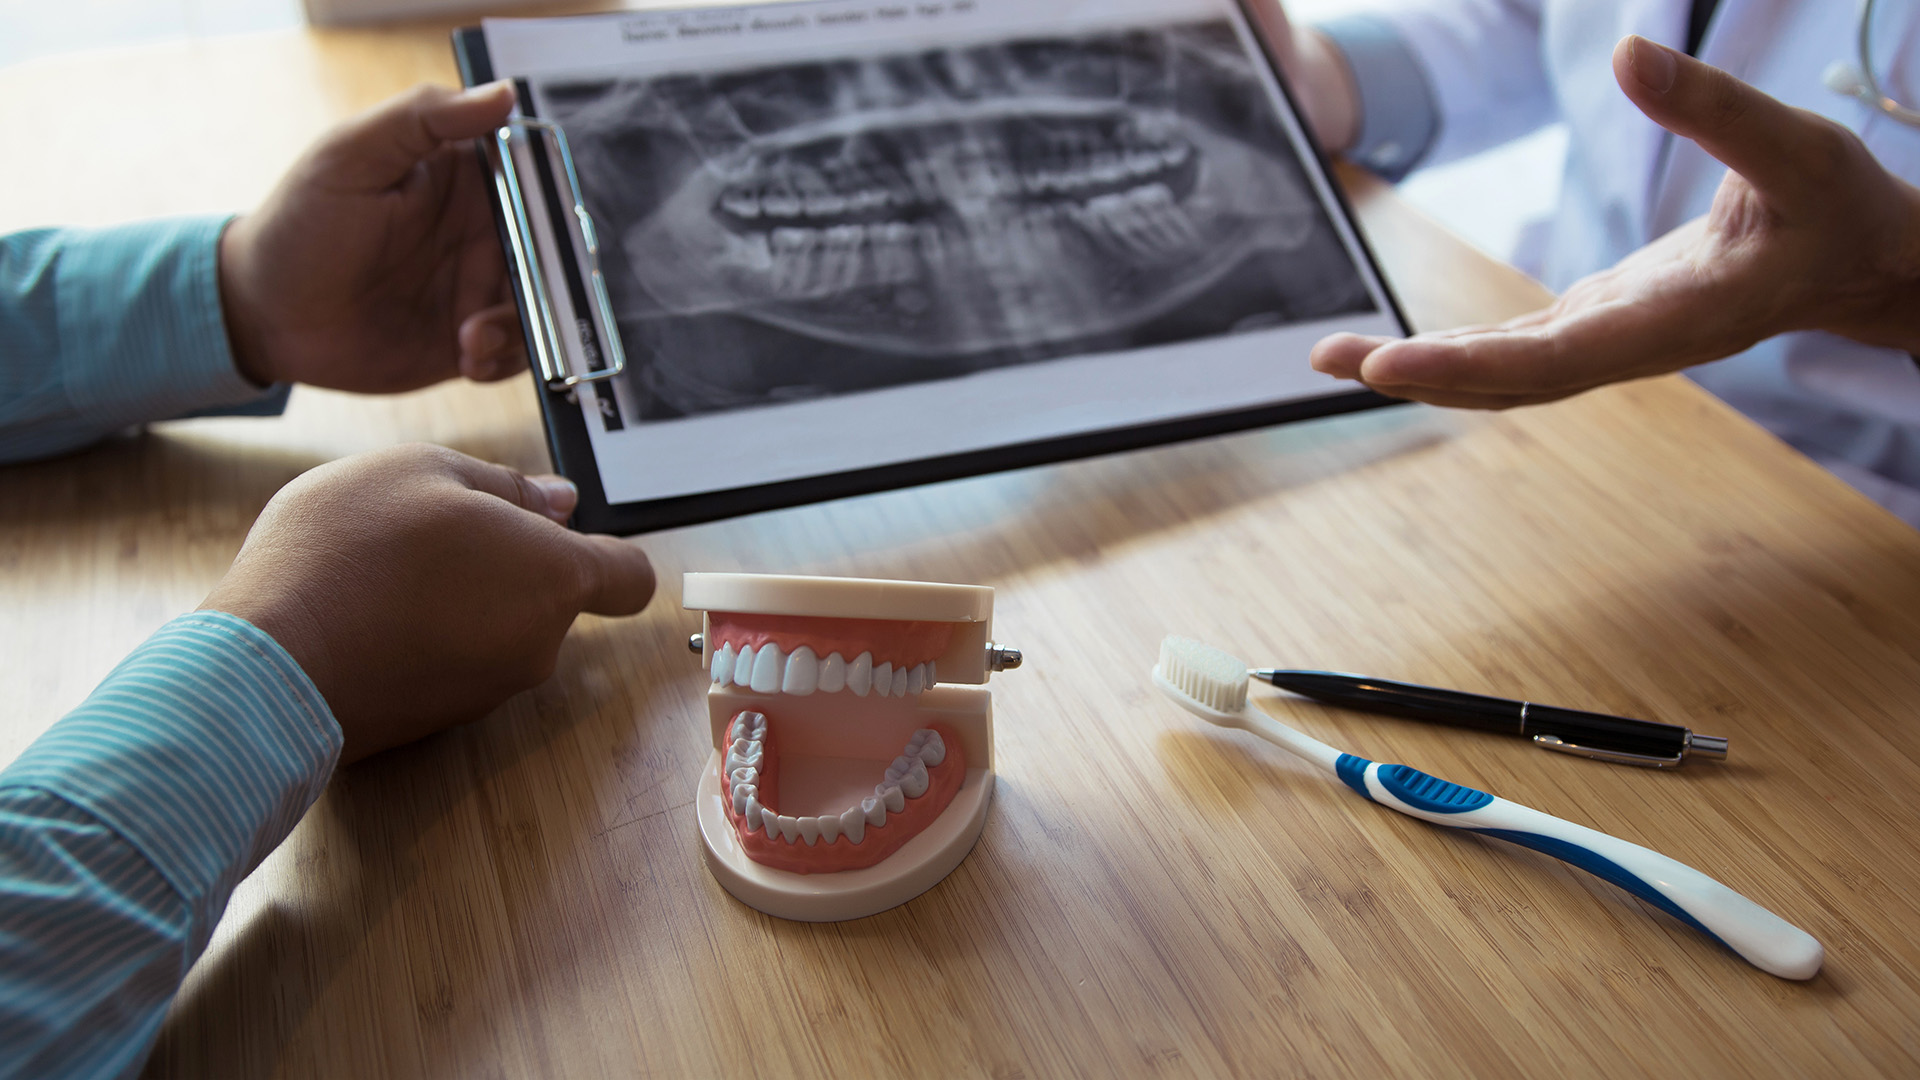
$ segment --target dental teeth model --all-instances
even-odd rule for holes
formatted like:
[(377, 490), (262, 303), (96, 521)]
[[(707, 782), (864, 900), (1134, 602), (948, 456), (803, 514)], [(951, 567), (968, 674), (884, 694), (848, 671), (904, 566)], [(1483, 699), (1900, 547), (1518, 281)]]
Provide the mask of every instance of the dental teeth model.
[(779, 917), (812, 922), (858, 918), (905, 902), (936, 884), (964, 859), (983, 829), (992, 794), (991, 699), (982, 685), (993, 671), (1019, 664), (1019, 653), (990, 642), (992, 589), (978, 586), (842, 578), (687, 573), (683, 606), (705, 612), (702, 631), (692, 642), (710, 674), (709, 713), (715, 748), (699, 785), (697, 815), (710, 869), (726, 890), (751, 907)]

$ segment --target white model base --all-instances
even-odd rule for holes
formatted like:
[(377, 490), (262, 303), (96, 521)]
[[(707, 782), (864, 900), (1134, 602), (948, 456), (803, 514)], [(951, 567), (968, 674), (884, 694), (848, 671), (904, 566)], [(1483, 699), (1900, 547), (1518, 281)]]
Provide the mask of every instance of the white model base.
[(696, 796), (697, 816), (709, 870), (724, 888), (743, 903), (772, 916), (797, 921), (819, 922), (858, 919), (903, 904), (938, 884), (965, 859), (983, 831), (992, 797), (993, 773), (985, 768), (969, 768), (962, 786), (942, 814), (890, 856), (870, 868), (815, 874), (800, 874), (768, 867), (749, 859), (725, 811), (721, 785), (722, 754), (714, 752), (702, 774)]

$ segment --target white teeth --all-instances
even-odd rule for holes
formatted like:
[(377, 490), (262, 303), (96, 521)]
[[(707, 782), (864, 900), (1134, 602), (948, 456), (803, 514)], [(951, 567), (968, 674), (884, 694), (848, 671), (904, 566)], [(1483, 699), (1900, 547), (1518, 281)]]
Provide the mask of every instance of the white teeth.
[(771, 694), (779, 689), (784, 673), (784, 658), (778, 645), (768, 641), (755, 652), (752, 672), (749, 685), (755, 693)]
[(927, 737), (924, 744), (919, 751), (919, 758), (929, 766), (939, 766), (945, 759), (945, 749), (942, 737), (936, 732), (929, 729), (923, 729)]
[(735, 786), (746, 785), (750, 786), (757, 785), (758, 769), (751, 766), (744, 766), (734, 770), (730, 775), (731, 783)]
[(800, 835), (799, 820), (793, 816), (774, 814), (774, 819), (779, 832), (780, 838), (790, 844), (796, 841)]
[(803, 645), (795, 649), (787, 659), (780, 689), (782, 693), (795, 696), (808, 696), (815, 691), (818, 681), (820, 663), (812, 648)]
[(892, 692), (892, 667), (890, 662), (883, 662), (874, 666), (872, 677), (873, 692), (880, 696), (890, 696)]
[(938, 682), (937, 675), (936, 662), (932, 660), (926, 661), (925, 687), (930, 689)]
[(725, 771), (730, 774), (744, 767), (757, 769), (761, 766), (763, 757), (763, 744), (757, 740), (737, 740), (728, 751), (724, 766)]
[(823, 815), (813, 819), (817, 824), (817, 832), (824, 843), (831, 844), (839, 837), (841, 830), (840, 816), (835, 815)]
[(745, 801), (744, 817), (746, 821), (749, 833), (763, 827), (764, 808), (757, 799), (757, 793), (749, 794)]
[(735, 653), (731, 644), (725, 644), (713, 657), (711, 663), (711, 681), (716, 684), (723, 684), (730, 680), (735, 657)]
[(894, 813), (902, 812), (904, 808), (904, 796), (900, 787), (896, 784), (883, 783), (875, 787), (876, 796), (880, 797), (888, 811)]
[(924, 794), (930, 782), (925, 763), (918, 757), (903, 756), (896, 758), (885, 772), (885, 783), (897, 786), (906, 798), (917, 798)]
[(923, 691), (926, 672), (926, 664), (921, 664), (913, 667), (908, 673), (906, 688), (906, 693), (911, 696), (917, 696)]
[(757, 786), (750, 783), (746, 784), (736, 784), (732, 787), (731, 796), (732, 805), (735, 812), (744, 815), (749, 801), (757, 798)]
[(749, 712), (744, 715), (750, 726), (750, 730), (747, 734), (748, 738), (755, 740), (763, 739), (766, 732), (767, 719), (765, 714), (757, 712)]
[[(906, 668), (897, 668), (892, 674), (891, 683), (891, 697), (904, 697), (907, 692), (909, 674)], [(876, 685), (878, 685), (878, 675), (876, 671)]]
[(816, 846), (822, 835), (822, 818), (817, 816), (807, 816), (795, 819), (802, 840), (809, 846)]
[(863, 652), (850, 664), (846, 678), (846, 687), (859, 697), (866, 697), (872, 685), (874, 672), (871, 652)]
[(859, 804), (867, 824), (878, 827), (885, 824), (887, 811), (884, 800), (879, 795), (864, 797)]
[(732, 676), (732, 683), (737, 686), (745, 686), (749, 684), (751, 678), (753, 663), (753, 648), (749, 645), (742, 645), (733, 665)]
[(863, 839), (867, 821), (866, 812), (860, 805), (844, 811), (839, 818), (839, 828), (852, 844), (859, 844)]
[(846, 687), (848, 678), (848, 665), (841, 655), (836, 652), (830, 654), (821, 662), (816, 687), (821, 693), (837, 693)]

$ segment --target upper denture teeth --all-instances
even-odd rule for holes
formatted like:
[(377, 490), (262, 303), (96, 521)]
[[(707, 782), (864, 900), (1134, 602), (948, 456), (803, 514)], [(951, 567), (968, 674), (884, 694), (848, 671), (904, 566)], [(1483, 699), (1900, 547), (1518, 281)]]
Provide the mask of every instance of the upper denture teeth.
[(755, 693), (770, 694), (779, 690), (784, 674), (784, 657), (777, 643), (766, 642), (755, 651), (754, 660), (749, 686)]
[(737, 686), (747, 686), (751, 680), (753, 661), (753, 649), (751, 645), (742, 645), (734, 662), (731, 678), (732, 683)]
[(936, 663), (933, 659), (926, 662), (925, 687), (930, 689), (938, 682)]
[(893, 672), (891, 662), (882, 662), (874, 665), (872, 675), (872, 683), (874, 692), (881, 696), (889, 696), (892, 692), (892, 676)]
[(846, 685), (856, 696), (863, 697), (867, 696), (873, 683), (874, 671), (871, 652), (862, 652), (849, 666), (846, 678)]
[(803, 645), (796, 648), (787, 659), (780, 687), (782, 693), (795, 696), (810, 696), (817, 687), (820, 669), (820, 662), (811, 647)]
[[(890, 694), (894, 697), (904, 697), (907, 692), (909, 674), (907, 669), (903, 666), (894, 670), (892, 674)], [(876, 671), (876, 686), (878, 683), (878, 675)]]
[(819, 672), (816, 687), (821, 693), (837, 693), (846, 687), (848, 678), (848, 664), (838, 651), (830, 654), (820, 662)]
[(722, 196), (721, 205), (730, 214), (745, 219), (758, 218), (760, 211), (760, 204), (758, 198), (750, 192), (733, 191)]
[(917, 696), (924, 690), (926, 671), (925, 663), (914, 666), (908, 673), (906, 693), (911, 696)]
[(723, 644), (720, 650), (713, 655), (711, 663), (711, 681), (716, 684), (722, 684), (730, 681), (735, 657), (735, 653), (732, 644)]

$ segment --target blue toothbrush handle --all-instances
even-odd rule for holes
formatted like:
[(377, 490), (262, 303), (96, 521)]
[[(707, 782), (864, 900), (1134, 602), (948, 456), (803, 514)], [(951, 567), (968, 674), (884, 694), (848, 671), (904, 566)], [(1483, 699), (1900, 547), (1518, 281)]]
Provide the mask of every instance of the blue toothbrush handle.
[(1482, 833), (1551, 855), (1631, 892), (1708, 935), (1761, 969), (1787, 979), (1808, 979), (1817, 973), (1825, 957), (1822, 945), (1809, 934), (1700, 871), (1651, 850), (1468, 787), (1437, 778), (1405, 765), (1377, 763), (1342, 753), (1335, 768), (1341, 780), (1368, 799), (1430, 823)]

